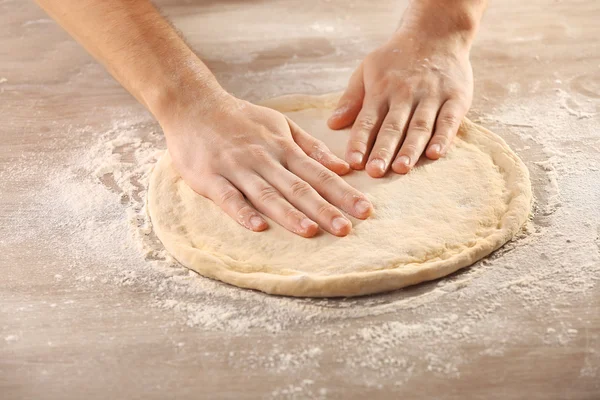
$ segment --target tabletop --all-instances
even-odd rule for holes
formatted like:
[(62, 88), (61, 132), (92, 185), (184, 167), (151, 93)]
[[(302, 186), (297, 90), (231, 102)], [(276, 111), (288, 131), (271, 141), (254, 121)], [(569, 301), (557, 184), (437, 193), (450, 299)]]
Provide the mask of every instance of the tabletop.
[[(421, 398), (432, 399), (600, 399), (600, 227), (600, 5), (597, 1), (513, 0), (491, 2), (471, 55), (475, 78), (475, 96), (469, 118), (502, 136), (524, 161), (530, 170), (535, 197), (533, 216), (519, 236), (491, 256), (447, 278), (380, 295), (349, 299), (301, 299), (278, 297), (236, 288), (192, 274), (171, 258), (154, 237), (144, 203), (148, 174), (165, 146), (158, 123), (95, 61), (31, 1), (1, 0), (0, 11), (0, 399), (134, 398), (287, 399)], [(341, 90), (362, 58), (391, 35), (406, 5), (403, 1), (291, 0), (212, 1), (166, 0), (155, 1), (212, 69), (223, 86), (237, 96), (252, 101), (293, 93), (318, 94)]]

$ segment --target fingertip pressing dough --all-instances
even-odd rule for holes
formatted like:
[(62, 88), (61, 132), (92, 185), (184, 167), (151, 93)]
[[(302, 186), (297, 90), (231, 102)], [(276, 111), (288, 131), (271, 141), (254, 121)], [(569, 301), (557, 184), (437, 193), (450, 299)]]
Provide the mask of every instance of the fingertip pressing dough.
[[(306, 239), (288, 231), (272, 221), (266, 232), (252, 232), (239, 225), (211, 201), (197, 194), (189, 188), (174, 169), (168, 151), (158, 162), (150, 178), (147, 202), (154, 231), (169, 252), (182, 264), (204, 276), (244, 288), (250, 288), (277, 295), (320, 297), (357, 296), (393, 290), (445, 276), (471, 264), (494, 251), (513, 238), (529, 216), (532, 196), (528, 171), (524, 164), (500, 137), (465, 119), (447, 156), (437, 161), (421, 160), (415, 169), (405, 176), (391, 173), (380, 179), (371, 178), (363, 171), (354, 171), (343, 178), (367, 195), (374, 205), (374, 214), (364, 222), (350, 217), (355, 228), (347, 237), (337, 237), (322, 231), (316, 238)], [(325, 142), (335, 154), (343, 156), (348, 137), (348, 130), (334, 131), (327, 128), (326, 122), (339, 95), (310, 96), (292, 95), (269, 100), (263, 104), (283, 112), (309, 133)]]

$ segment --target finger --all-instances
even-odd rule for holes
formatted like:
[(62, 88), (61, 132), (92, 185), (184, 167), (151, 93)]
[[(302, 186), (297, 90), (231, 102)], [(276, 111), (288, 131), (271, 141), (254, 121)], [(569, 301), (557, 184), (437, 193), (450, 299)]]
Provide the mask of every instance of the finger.
[(366, 100), (365, 103), (352, 127), (346, 153), (346, 159), (353, 169), (363, 169), (369, 152), (372, 146), (380, 126), (388, 110), (387, 102), (371, 97)]
[(323, 142), (315, 138), (306, 132), (290, 119), (288, 118), (289, 125), (293, 138), (296, 143), (306, 154), (332, 171), (340, 175), (346, 174), (350, 171), (350, 167), (347, 162), (334, 155)]
[(343, 180), (343, 179), (332, 173), (310, 158), (304, 157), (299, 153), (290, 157), (287, 161), (288, 167), (291, 172), (307, 183), (326, 200), (333, 205), (338, 207), (354, 217), (361, 219), (367, 218), (372, 212), (372, 206), (366, 196)]
[(318, 231), (318, 225), (304, 214), (291, 205), (281, 194), (279, 191), (261, 177), (253, 173), (241, 176), (235, 180), (236, 185), (244, 192), (246, 196), (258, 210), (285, 228), (292, 232), (304, 237), (313, 237)]
[(411, 118), (405, 139), (391, 168), (396, 172), (403, 174), (408, 173), (414, 166), (419, 159), (431, 137), (439, 105), (435, 100), (425, 100), (418, 104)]
[(400, 104), (392, 107), (385, 118), (380, 128), (366, 167), (366, 170), (369, 175), (376, 178), (384, 176), (391, 164), (400, 144), (404, 138), (406, 131), (406, 127), (411, 111), (411, 106), (404, 101)]
[(328, 121), (328, 125), (330, 128), (335, 130), (345, 128), (354, 122), (362, 106), (365, 93), (363, 81), (363, 68), (361, 64), (353, 73), (349, 81), (348, 87), (340, 99), (337, 106)]
[[(337, 236), (345, 236), (351, 231), (352, 225), (350, 221), (334, 206), (322, 198), (312, 186), (282, 166), (279, 168), (269, 168), (264, 170), (263, 178), (270, 183), (283, 194), (286, 199), (294, 206), (303, 212), (313, 220), (318, 223), (321, 228)], [(313, 162), (333, 177), (340, 179), (337, 175), (325, 168), (309, 158), (305, 156), (303, 157)]]
[(466, 113), (466, 107), (460, 102), (456, 100), (448, 100), (442, 106), (436, 120), (435, 131), (426, 151), (426, 156), (431, 159), (435, 160), (445, 155), (458, 131), (461, 122)]
[(229, 216), (235, 220), (241, 225), (250, 230), (258, 232), (267, 229), (268, 224), (264, 219), (244, 198), (241, 192), (235, 187), (225, 178), (219, 175), (215, 175), (210, 181), (209, 186), (206, 191), (209, 198), (226, 212)]

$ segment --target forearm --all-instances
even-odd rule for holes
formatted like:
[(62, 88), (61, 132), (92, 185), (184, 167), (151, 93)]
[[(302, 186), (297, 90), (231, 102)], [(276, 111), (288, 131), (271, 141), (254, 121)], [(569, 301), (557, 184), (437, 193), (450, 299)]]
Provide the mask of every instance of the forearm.
[(412, 0), (406, 10), (402, 18), (398, 31), (399, 33), (409, 31), (419, 31), (424, 35), (442, 37), (454, 37), (461, 42), (470, 46), (475, 37), (481, 19), (484, 11), (487, 5), (487, 0)]
[(148, 0), (36, 0), (38, 4), (98, 60), (105, 65), (107, 69), (123, 86), (155, 115), (161, 114), (182, 88), (194, 85), (200, 88), (207, 88), (207, 92), (219, 87), (214, 77), (208, 69), (179, 36), (171, 26)]

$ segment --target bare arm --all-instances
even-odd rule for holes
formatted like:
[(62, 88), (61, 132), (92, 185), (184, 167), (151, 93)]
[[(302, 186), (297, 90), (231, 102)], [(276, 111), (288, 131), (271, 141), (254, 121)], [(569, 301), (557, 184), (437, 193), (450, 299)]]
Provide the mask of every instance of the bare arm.
[(278, 112), (237, 99), (224, 91), (208, 69), (148, 0), (36, 0), (39, 4), (109, 70), (115, 78), (155, 115), (163, 129), (174, 165), (188, 185), (198, 193), (212, 200), (241, 225), (253, 231), (262, 231), (268, 227), (264, 214), (298, 235), (310, 238), (318, 232), (319, 226), (335, 235), (344, 236), (350, 232), (352, 224), (337, 207), (358, 218), (366, 218), (371, 212), (372, 206), (365, 196), (351, 187), (337, 175), (349, 172), (348, 164), (334, 156), (326, 147)]
[(347, 90), (329, 121), (330, 128), (339, 129), (353, 124), (347, 150), (346, 159), (354, 169), (366, 169), (371, 176), (380, 177), (390, 170), (403, 174), (408, 173), (424, 153), (429, 159), (438, 159), (446, 153), (457, 132), (460, 122), (469, 109), (472, 100), (473, 80), (469, 52), (486, 5), (487, 0), (412, 0), (406, 10), (399, 27), (388, 42), (368, 55), (351, 77)]
[(165, 19), (160, 14), (150, 1), (142, 0), (35, 0), (38, 4), (95, 57), (123, 86), (158, 118), (167, 112), (165, 109), (172, 100), (186, 94), (181, 88), (194, 85), (205, 89), (204, 93), (208, 96), (220, 89), (214, 76)]

